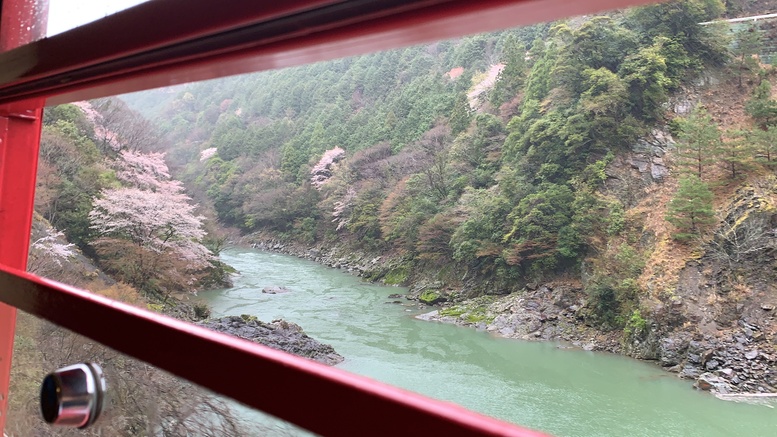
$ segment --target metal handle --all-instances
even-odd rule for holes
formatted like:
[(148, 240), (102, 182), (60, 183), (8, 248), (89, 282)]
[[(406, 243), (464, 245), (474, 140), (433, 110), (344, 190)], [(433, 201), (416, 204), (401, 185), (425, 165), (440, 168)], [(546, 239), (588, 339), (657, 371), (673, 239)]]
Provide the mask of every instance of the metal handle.
[(42, 414), (45, 421), (52, 425), (82, 428), (88, 427), (96, 421), (103, 409), (106, 390), (106, 384), (103, 372), (99, 365), (92, 363), (80, 363), (57, 370), (47, 375), (42, 382), (40, 400)]

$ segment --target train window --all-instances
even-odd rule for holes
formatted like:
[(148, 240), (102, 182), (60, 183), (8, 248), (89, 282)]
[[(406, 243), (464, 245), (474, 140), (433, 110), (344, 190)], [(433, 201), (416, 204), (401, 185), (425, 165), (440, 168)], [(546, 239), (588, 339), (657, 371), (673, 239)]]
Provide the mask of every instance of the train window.
[(149, 0), (50, 0), (49, 4), (48, 23), (46, 35), (52, 36), (91, 22)]

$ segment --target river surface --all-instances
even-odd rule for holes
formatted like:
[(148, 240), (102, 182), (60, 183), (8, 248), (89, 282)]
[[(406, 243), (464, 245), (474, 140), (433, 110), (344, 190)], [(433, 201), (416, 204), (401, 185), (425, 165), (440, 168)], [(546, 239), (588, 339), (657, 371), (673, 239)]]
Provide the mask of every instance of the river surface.
[[(768, 406), (725, 402), (691, 388), (691, 384), (651, 364), (615, 355), (560, 348), (557, 344), (503, 339), (467, 328), (413, 319), (421, 310), (391, 303), (390, 293), (404, 293), (405, 289), (368, 284), (346, 273), (293, 257), (247, 249), (228, 249), (221, 258), (240, 272), (233, 288), (200, 293), (201, 297), (211, 305), (214, 316), (250, 314), (266, 321), (282, 318), (301, 325), (307, 334), (334, 347), (346, 360), (337, 367), (436, 398), (453, 402), (487, 415), (560, 436), (777, 436), (777, 410)], [(285, 286), (292, 292), (269, 296), (260, 292), (266, 286)]]

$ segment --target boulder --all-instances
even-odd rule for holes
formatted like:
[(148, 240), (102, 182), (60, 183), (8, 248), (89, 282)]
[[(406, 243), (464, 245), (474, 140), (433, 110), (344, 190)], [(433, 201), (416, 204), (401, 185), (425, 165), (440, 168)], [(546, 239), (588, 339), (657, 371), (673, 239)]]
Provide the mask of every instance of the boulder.
[(305, 334), (299, 325), (279, 319), (269, 323), (259, 321), (255, 316), (243, 315), (241, 316), (228, 316), (217, 319), (213, 319), (200, 323), (201, 326), (220, 332), (238, 337), (280, 350), (317, 361), (324, 364), (333, 365), (340, 363), (344, 358), (335, 351), (332, 346), (321, 343)]
[(711, 373), (705, 372), (698, 377), (694, 386), (695, 387), (700, 390), (724, 394), (729, 393), (732, 389), (730, 384), (724, 379)]
[(420, 294), (418, 298), (419, 302), (429, 305), (432, 305), (446, 301), (446, 298), (436, 291), (432, 290), (425, 290)]
[(281, 294), (291, 292), (289, 291), (292, 291), (285, 287), (279, 286), (268, 286), (270, 287), (265, 287), (262, 289), (262, 293), (269, 294)]

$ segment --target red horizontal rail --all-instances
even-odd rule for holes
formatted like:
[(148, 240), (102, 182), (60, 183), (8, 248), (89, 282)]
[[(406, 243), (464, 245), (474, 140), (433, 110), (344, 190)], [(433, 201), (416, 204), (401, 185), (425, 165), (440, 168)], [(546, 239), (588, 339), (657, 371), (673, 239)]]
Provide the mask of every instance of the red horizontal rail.
[(571, 2), (564, 0), (356, 0), (347, 1), (301, 0), (287, 2), (231, 1), (228, 7), (210, 0), (154, 0), (61, 34), (0, 55), (0, 103), (34, 97), (51, 97), (50, 104), (115, 94), (236, 74), (298, 65), (475, 33), (645, 3), (651, 0), (583, 0)]
[(20, 271), (0, 266), (0, 301), (47, 320), (207, 388), (319, 434), (336, 436), (391, 435), (489, 436), (539, 436), (543, 434), (480, 415), (453, 404), (438, 401), (244, 340), (219, 333)]

